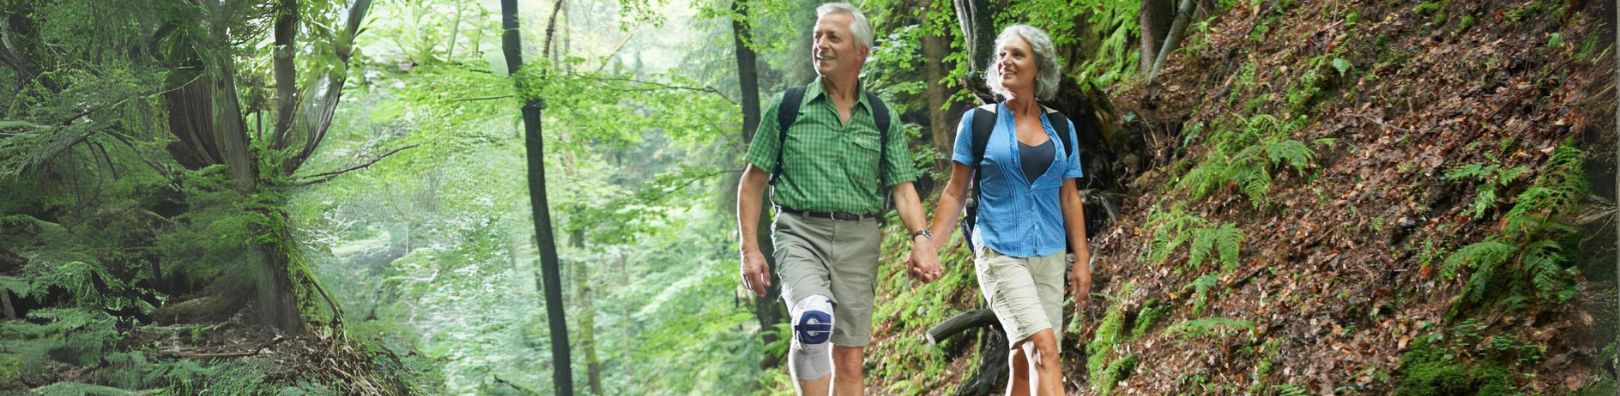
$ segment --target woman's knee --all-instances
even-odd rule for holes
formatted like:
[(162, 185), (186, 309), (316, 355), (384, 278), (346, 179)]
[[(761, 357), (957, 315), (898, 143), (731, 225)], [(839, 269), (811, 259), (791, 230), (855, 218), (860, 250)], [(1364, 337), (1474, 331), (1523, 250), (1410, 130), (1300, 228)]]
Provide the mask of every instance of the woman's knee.
[(1027, 339), (1029, 359), (1038, 369), (1057, 366), (1059, 352), (1056, 337), (1051, 329), (1039, 331), (1028, 340)]

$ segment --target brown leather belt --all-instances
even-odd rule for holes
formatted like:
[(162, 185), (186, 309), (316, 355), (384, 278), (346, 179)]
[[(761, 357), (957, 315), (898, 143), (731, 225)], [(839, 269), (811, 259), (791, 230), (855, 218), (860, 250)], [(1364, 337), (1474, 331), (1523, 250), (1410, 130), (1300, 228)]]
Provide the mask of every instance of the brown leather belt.
[(846, 221), (857, 221), (877, 218), (877, 215), (865, 215), (834, 211), (830, 212), (803, 211), (786, 207), (778, 207), (780, 212), (792, 214), (800, 216), (832, 219)]

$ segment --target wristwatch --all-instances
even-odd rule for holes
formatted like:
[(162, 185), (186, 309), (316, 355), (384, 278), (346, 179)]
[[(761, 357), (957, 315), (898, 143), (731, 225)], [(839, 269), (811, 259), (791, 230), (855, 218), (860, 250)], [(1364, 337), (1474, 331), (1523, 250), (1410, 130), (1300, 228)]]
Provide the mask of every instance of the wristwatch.
[(927, 228), (920, 230), (913, 233), (912, 234), (911, 238), (914, 239), (919, 236), (921, 236), (930, 240), (932, 239), (931, 233)]

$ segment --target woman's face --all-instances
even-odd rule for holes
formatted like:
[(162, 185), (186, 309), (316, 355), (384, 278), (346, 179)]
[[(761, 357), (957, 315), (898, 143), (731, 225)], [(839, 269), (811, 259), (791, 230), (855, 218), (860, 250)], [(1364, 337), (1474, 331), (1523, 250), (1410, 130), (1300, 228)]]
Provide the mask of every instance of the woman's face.
[(1002, 86), (1006, 91), (1028, 95), (1033, 94), (1035, 87), (1035, 78), (1038, 73), (1035, 56), (1028, 42), (1021, 37), (1014, 36), (996, 50), (996, 67), (1002, 78)]

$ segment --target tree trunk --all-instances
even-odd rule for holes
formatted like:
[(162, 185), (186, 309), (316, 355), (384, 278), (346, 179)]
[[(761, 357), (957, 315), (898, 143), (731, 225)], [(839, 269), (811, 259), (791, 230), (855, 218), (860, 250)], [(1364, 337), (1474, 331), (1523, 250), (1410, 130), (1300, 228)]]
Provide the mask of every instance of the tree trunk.
[[(1615, 214), (1616, 242), (1617, 252), (1620, 252), (1620, 194), (1616, 194), (1617, 209)], [(1616, 43), (1620, 43), (1620, 0), (1616, 0), (1615, 6), (1616, 18), (1611, 26), (1615, 33)], [(1615, 93), (1616, 97), (1620, 97), (1620, 51), (1616, 51), (1616, 72), (1615, 76), (1616, 88)], [(1615, 159), (1617, 168), (1615, 172), (1616, 186), (1620, 186), (1620, 145), (1617, 145)], [(1620, 136), (1620, 100), (1615, 100), (1617, 107), (1615, 115), (1616, 123), (1616, 134)], [(1616, 260), (1616, 287), (1620, 289), (1620, 260)], [(1616, 370), (1620, 370), (1620, 353), (1616, 354), (1614, 365)], [(1617, 329), (1620, 329), (1620, 323), (1617, 323)], [(1619, 297), (1616, 302), (1620, 303)]]
[[(752, 140), (762, 116), (759, 89), (756, 55), (752, 47), (751, 29), (748, 23), (749, 5), (747, 0), (733, 0), (732, 5), (732, 23), (744, 120), (741, 132), (744, 150)], [(777, 275), (770, 235), (770, 211), (767, 205), (762, 205), (756, 236), (765, 255), (772, 279), (765, 296), (753, 299), (753, 310), (760, 327), (761, 345), (769, 345), (778, 341), (775, 325), (781, 322), (786, 315), (781, 311), (786, 307), (779, 302), (780, 280)], [(781, 357), (767, 354), (761, 358), (759, 365), (762, 369), (776, 367), (780, 364)], [(722, 195), (727, 195), (723, 189)]]
[[(573, 260), (573, 281), (575, 288), (575, 301), (577, 305), (576, 312), (580, 313), (578, 322), (580, 331), (579, 346), (585, 353), (589, 388), (592, 395), (603, 395), (601, 379), (601, 365), (597, 354), (594, 336), (595, 315), (593, 299), (592, 283), (588, 266), (584, 260)], [(584, 228), (577, 228), (570, 234), (571, 246), (578, 250), (584, 250)]]
[(984, 103), (994, 103), (994, 97), (985, 86), (984, 74), (991, 63), (994, 37), (992, 17), (993, 13), (988, 0), (952, 0), (963, 35), (965, 46), (969, 53), (969, 74), (962, 83), (964, 87), (970, 91)]
[(1141, 73), (1148, 74), (1163, 42), (1167, 35), (1175, 14), (1175, 3), (1171, 0), (1142, 0), (1140, 5), (1139, 22), (1141, 36), (1139, 41), (1140, 45), (1139, 68)]
[[(560, 269), (547, 203), (544, 177), (543, 144), (541, 133), (541, 119), (543, 103), (538, 97), (524, 102), (521, 111), (524, 125), (528, 180), (535, 231), (541, 258), (541, 274), (550, 330), (554, 385), (559, 395), (573, 395), (571, 363), (565, 314), (564, 316), (560, 279)], [(509, 75), (516, 75), (523, 65), (519, 24), (517, 9), (517, 0), (502, 0), (502, 45)]]
[(739, 74), (738, 80), (741, 93), (741, 105), (744, 117), (742, 134), (744, 142), (751, 142), (756, 128), (760, 121), (761, 116), (759, 88), (756, 55), (751, 46), (751, 33), (748, 24), (748, 5), (747, 0), (733, 0), (732, 5), (732, 27), (734, 35), (734, 43)]
[[(948, 98), (947, 86), (940, 83), (946, 76), (948, 72), (943, 60), (949, 54), (950, 37), (942, 32), (933, 32), (922, 37), (921, 45), (924, 56), (923, 72), (925, 80), (925, 88), (923, 93), (929, 117), (931, 142), (936, 150), (944, 155), (935, 162), (936, 169), (949, 169), (950, 155), (954, 146), (955, 125), (950, 122), (950, 115), (944, 107)], [(926, 9), (924, 15), (945, 11), (932, 9), (938, 2), (924, 0)]]
[(580, 346), (584, 351), (587, 368), (588, 383), (591, 395), (602, 395), (601, 365), (598, 357), (594, 334), (594, 308), (592, 290), (588, 266), (583, 260), (576, 260), (574, 266), (574, 281), (576, 288), (576, 302), (578, 306), (577, 310), (580, 314), (579, 322)]
[[(636, 383), (635, 375), (632, 342), (621, 342), (621, 357), (624, 367), (625, 383)], [(631, 327), (634, 322), (630, 315), (629, 304), (620, 304), (622, 340), (632, 340)], [(628, 270), (627, 261), (624, 253), (616, 253), (615, 258), (620, 278), (620, 285), (630, 285), (630, 274)]]
[(1151, 83), (1155, 78), (1166, 59), (1169, 53), (1177, 47), (1184, 36), (1186, 26), (1194, 11), (1195, 3), (1193, 0), (1181, 0), (1180, 4), (1166, 40), (1157, 54), (1148, 73), (1148, 82)]
[(446, 58), (450, 61), (455, 62), (454, 52), (458, 39), (459, 31), (461, 26), (463, 13), (465, 6), (464, 2), (456, 2), (455, 6), (456, 10), (454, 15), (447, 47), (447, 54)]

